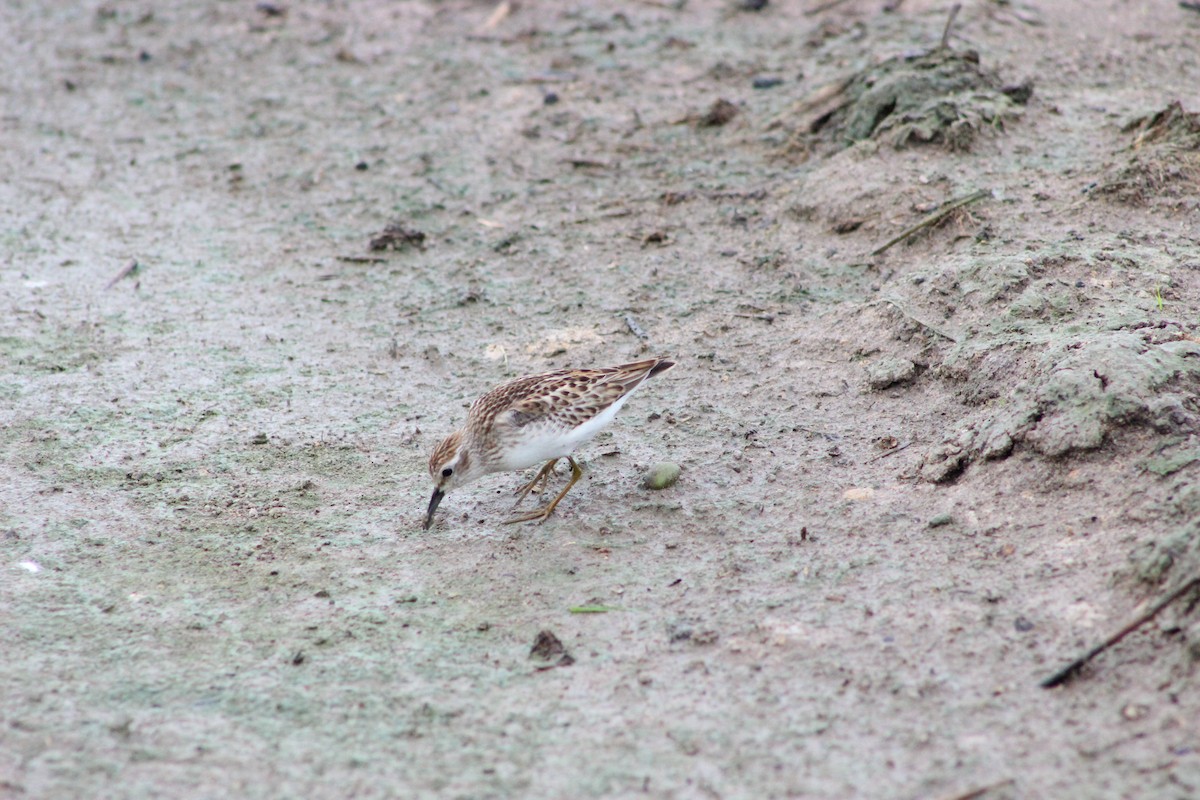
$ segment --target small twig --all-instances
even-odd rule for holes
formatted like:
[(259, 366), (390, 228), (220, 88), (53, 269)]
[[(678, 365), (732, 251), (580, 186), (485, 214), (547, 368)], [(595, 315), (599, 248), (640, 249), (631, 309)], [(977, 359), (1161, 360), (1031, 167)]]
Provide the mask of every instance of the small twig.
[(959, 338), (941, 329), (936, 326), (921, 319), (909, 311), (896, 300), (885, 298), (866, 304), (867, 307), (884, 303), (891, 305), (894, 308), (902, 315), (921, 326), (934, 333), (952, 342), (959, 343)]
[(1130, 633), (1150, 621), (1171, 604), (1192, 590), (1200, 586), (1200, 575), (1187, 581), (1160, 601), (1149, 610), (1074, 661), (1039, 684), (1043, 688), (1054, 688), (1071, 680), (1094, 657), (1118, 643)]
[(111, 279), (104, 289), (106, 291), (110, 289), (123, 279), (136, 273), (139, 268), (139, 263), (134, 259), (130, 259), (128, 263)]
[(892, 455), (906, 449), (914, 443), (913, 441), (909, 441), (889, 450), (870, 459), (869, 460), (869, 464), (874, 462)]
[(976, 800), (991, 790), (1000, 788), (1015, 783), (1015, 778), (1010, 778), (988, 785), (980, 787), (946, 798), (946, 800)]
[(608, 169), (612, 167), (609, 163), (593, 159), (583, 158), (570, 158), (562, 160), (566, 163), (575, 168), (588, 169)]
[(631, 216), (633, 212), (630, 208), (596, 215), (589, 217), (580, 217), (569, 221), (578, 225), (591, 223), (597, 221), (609, 219), (613, 219)]
[(945, 204), (940, 208), (927, 216), (914, 225), (906, 229), (883, 245), (872, 251), (871, 255), (879, 255), (898, 243), (908, 238), (919, 231), (936, 224), (953, 212), (965, 206), (992, 195), (991, 190), (984, 189)]
[(804, 12), (805, 16), (813, 16), (836, 7), (848, 1), (846, 0), (827, 0), (827, 2), (822, 3)]
[(955, 3), (951, 8), (949, 14), (942, 36), (939, 47), (941, 49), (947, 49), (949, 45), (949, 38), (953, 24), (957, 16), (961, 9), (961, 3)]
[(485, 33), (494, 29), (507, 17), (512, 13), (512, 3), (508, 0), (502, 0), (493, 10), (486, 21), (477, 29), (477, 33)]
[(629, 331), (638, 338), (644, 341), (650, 339), (649, 335), (631, 315), (626, 315), (624, 321)]

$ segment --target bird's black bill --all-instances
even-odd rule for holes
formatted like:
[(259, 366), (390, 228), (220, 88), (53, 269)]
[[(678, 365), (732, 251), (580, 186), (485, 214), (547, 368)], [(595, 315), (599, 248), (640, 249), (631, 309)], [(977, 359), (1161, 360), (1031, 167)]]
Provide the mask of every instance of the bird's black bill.
[(435, 489), (431, 498), (427, 513), (427, 516), (423, 527), (426, 531), (431, 527), (436, 510), (445, 494), (441, 489)]

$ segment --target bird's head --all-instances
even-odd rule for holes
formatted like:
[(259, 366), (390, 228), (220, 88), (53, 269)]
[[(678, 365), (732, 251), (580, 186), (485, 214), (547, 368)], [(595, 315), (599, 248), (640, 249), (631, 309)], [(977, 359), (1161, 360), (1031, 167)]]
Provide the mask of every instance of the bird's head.
[(460, 430), (446, 437), (435, 449), (429, 458), (429, 472), (434, 484), (434, 489), (427, 512), (424, 528), (428, 529), (432, 524), (434, 515), (439, 504), (446, 493), (463, 485), (478, 477), (474, 469), (475, 465), (469, 454), (469, 448)]

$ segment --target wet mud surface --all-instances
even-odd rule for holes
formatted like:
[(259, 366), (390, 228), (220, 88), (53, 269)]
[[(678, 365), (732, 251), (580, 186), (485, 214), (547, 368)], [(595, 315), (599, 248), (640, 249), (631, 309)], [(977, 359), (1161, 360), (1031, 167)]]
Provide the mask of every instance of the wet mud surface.
[[(1200, 792), (1200, 703), (1194, 690), (1200, 619), (1187, 595), (1052, 690), (1040, 682), (1200, 572), (1200, 402), (1200, 61), (1200, 14), (1178, 3), (966, 2), (944, 40), (948, 8), (936, 3), (648, 3), (621, 5), (433, 3), (8, 3), (0, 12), (4, 148), (0, 148), (0, 620), (0, 797), (629, 797), (1188, 797)], [(430, 489), (425, 459), (483, 391), (522, 373), (621, 363), (655, 355), (679, 362), (632, 397), (615, 423), (578, 454), (586, 474), (545, 525), (503, 526), (520, 474), (495, 475), (447, 496), (431, 531), (420, 530)], [(657, 491), (645, 479), (675, 464), (678, 479)]]

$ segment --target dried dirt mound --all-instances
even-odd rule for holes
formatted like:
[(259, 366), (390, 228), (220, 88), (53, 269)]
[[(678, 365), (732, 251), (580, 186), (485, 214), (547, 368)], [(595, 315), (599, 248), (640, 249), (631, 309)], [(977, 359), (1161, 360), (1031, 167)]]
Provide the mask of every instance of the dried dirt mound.
[(868, 139), (886, 141), (896, 148), (929, 143), (941, 144), (953, 150), (968, 150), (982, 129), (1002, 129), (1005, 121), (1019, 116), (1032, 91), (1030, 85), (1005, 87), (997, 77), (981, 69), (977, 52), (971, 50), (959, 52), (941, 48), (926, 53), (894, 57), (861, 72), (846, 82), (833, 103), (828, 103), (808, 126), (811, 132), (825, 135), (844, 147)]
[(1156, 113), (1136, 119), (1125, 127), (1125, 132), (1134, 132), (1134, 138), (1120, 164), (1111, 169), (1107, 178), (1098, 189), (1099, 194), (1130, 205), (1160, 204), (1181, 209), (1197, 207), (1197, 194), (1200, 187), (1200, 114), (1187, 112), (1177, 100)]
[[(1183, 578), (1200, 574), (1200, 515), (1200, 488), (1189, 485), (1186, 480), (1177, 487), (1178, 492), (1173, 499), (1171, 510), (1181, 515), (1192, 514), (1192, 517), (1162, 537), (1144, 544), (1134, 560), (1134, 574), (1138, 579), (1151, 584), (1162, 584), (1169, 576), (1177, 575)], [(1198, 622), (1195, 639), (1200, 640), (1200, 624)]]
[[(1148, 425), (1163, 433), (1195, 432), (1200, 422), (1200, 403), (1196, 402), (1200, 383), (1200, 344), (1188, 338), (1155, 343), (1151, 335), (1140, 332), (1119, 331), (1074, 338), (1046, 351), (1031, 376), (1019, 383), (1014, 390), (990, 403), (987, 408), (927, 455), (921, 469), (922, 477), (937, 483), (955, 478), (973, 460), (1001, 458), (1011, 453), (1017, 443), (1024, 443), (1051, 459), (1101, 446), (1112, 429), (1127, 425)], [(991, 371), (970, 369), (965, 392), (976, 395), (987, 394), (971, 382), (996, 380)], [(952, 355), (943, 369), (954, 372), (956, 356)]]
[[(1166, 595), (1172, 586), (1188, 592), (1186, 599), (1165, 616), (1160, 628), (1180, 639), (1185, 646), (1186, 669), (1190, 673), (1200, 658), (1200, 621), (1193, 613), (1200, 602), (1200, 593), (1195, 588), (1195, 582), (1200, 576), (1200, 487), (1194, 486), (1194, 479), (1185, 475), (1172, 486), (1164, 507), (1165, 519), (1174, 520), (1182, 518), (1183, 522), (1167, 528), (1163, 535), (1143, 543), (1133, 554), (1131, 575), (1138, 580), (1156, 586), (1162, 586), (1161, 594)], [(1186, 465), (1200, 459), (1200, 451), (1193, 442), (1181, 438), (1160, 461), (1172, 465)]]

